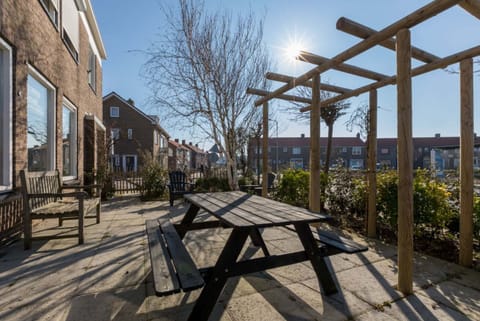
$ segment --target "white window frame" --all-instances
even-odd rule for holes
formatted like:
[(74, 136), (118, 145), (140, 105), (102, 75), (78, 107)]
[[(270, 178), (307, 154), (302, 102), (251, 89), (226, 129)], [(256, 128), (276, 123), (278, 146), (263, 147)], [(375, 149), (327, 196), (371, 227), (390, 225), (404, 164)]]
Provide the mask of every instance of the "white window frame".
[(120, 128), (112, 128), (111, 131), (111, 136), (112, 140), (119, 140), (120, 138)]
[(49, 18), (54, 25), (57, 29), (58, 31), (59, 21), (59, 0), (39, 0), (40, 3), (46, 12)]
[(300, 155), (301, 153), (301, 148), (299, 147), (293, 147), (292, 150), (292, 154), (295, 155)]
[[(47, 106), (47, 131), (48, 139), (47, 143), (49, 147), (48, 151), (47, 170), (55, 170), (56, 152), (56, 123), (57, 125), (56, 116), (56, 88), (42, 75), (32, 66), (28, 64), (28, 75), (32, 77), (41, 84), (46, 87), (49, 92), (49, 106)], [(28, 106), (27, 108), (27, 125), (28, 123)], [(27, 107), (28, 105), (28, 92), (27, 94)], [(50, 108), (53, 110), (48, 110)]]
[(80, 15), (78, 9), (77, 4), (75, 0), (62, 0), (62, 35), (66, 46), (68, 50), (72, 55), (75, 61), (79, 62), (80, 40)]
[(120, 115), (120, 108), (116, 106), (111, 106), (110, 109), (110, 117), (113, 118), (118, 118), (120, 117), (119, 113)]
[(127, 138), (128, 140), (132, 140), (133, 138), (133, 130), (132, 128), (128, 128), (127, 131)]
[(12, 73), (13, 68), (12, 49), (4, 40), (0, 38), (0, 80), (0, 89), (1, 93), (0, 110), (1, 117), (0, 130), (1, 147), (0, 152), (0, 157), (2, 157), (2, 175), (0, 178), (0, 193), (11, 190), (13, 186), (13, 105), (12, 90), (13, 86)]
[[(70, 148), (70, 164), (73, 175), (67, 176), (62, 177), (63, 181), (75, 179), (78, 177), (78, 150), (77, 152), (78, 136), (77, 126), (78, 118), (78, 110), (74, 104), (70, 102), (67, 98), (63, 97), (62, 112), (62, 123), (63, 121), (63, 109), (64, 107), (70, 110), (74, 114), (73, 128), (69, 129), (74, 133), (75, 138), (74, 143)], [(62, 125), (62, 140), (63, 138), (63, 123)], [(62, 161), (63, 163), (63, 158)]]
[(362, 155), (362, 147), (360, 146), (353, 146), (352, 149), (352, 155)]
[(88, 82), (93, 91), (96, 92), (96, 60), (97, 62), (96, 56), (93, 50), (90, 45), (89, 53), (88, 64), (87, 72)]

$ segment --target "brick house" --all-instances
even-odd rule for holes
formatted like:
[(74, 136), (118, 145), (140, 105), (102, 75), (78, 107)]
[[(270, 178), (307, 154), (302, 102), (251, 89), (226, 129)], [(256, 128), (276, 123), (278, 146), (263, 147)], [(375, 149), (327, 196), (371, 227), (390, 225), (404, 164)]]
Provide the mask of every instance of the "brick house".
[[(268, 139), (268, 164), (270, 169), (275, 172), (287, 168), (296, 168), (309, 169), (310, 138), (302, 134), (300, 137), (281, 137)], [(344, 166), (352, 168), (364, 168), (366, 163), (366, 144), (361, 139), (359, 135), (355, 137), (334, 137), (332, 141), (332, 151), (330, 159), (330, 165), (341, 161)], [(262, 150), (261, 148), (262, 140), (252, 139), (249, 144), (248, 161), (249, 167), (256, 172), (258, 167), (261, 168)], [(320, 138), (321, 164), (323, 164), (326, 156), (327, 137)]]
[[(442, 137), (439, 133), (432, 137), (413, 137), (413, 168), (430, 168), (432, 151), (433, 149), (437, 155), (437, 160), (441, 160), (440, 167), (444, 169), (458, 169), (460, 160), (460, 142), (459, 137)], [(378, 153), (377, 160), (381, 165), (392, 168), (396, 168), (397, 156), (397, 138), (379, 138), (377, 142), (378, 147), (377, 152)], [(480, 167), (480, 137), (475, 136), (474, 141), (475, 146), (474, 151), (474, 167)]]
[(134, 102), (130, 99), (126, 100), (116, 93), (112, 92), (103, 98), (103, 119), (111, 140), (110, 152), (112, 157), (112, 165), (114, 169), (124, 171), (138, 171), (142, 166), (145, 160), (144, 158), (149, 156), (158, 161), (166, 169), (168, 165), (167, 154), (167, 145), (169, 134), (160, 126), (158, 117), (146, 114), (135, 106)]
[(5, 193), (19, 187), (19, 170), (40, 171), (58, 169), (65, 180), (83, 181), (84, 173), (94, 170), (102, 159), (102, 147), (104, 143), (105, 129), (102, 123), (101, 103), (102, 99), (102, 74), (101, 61), (107, 57), (90, 1), (84, 0), (1, 0), (0, 5), (0, 111), (1, 115), (0, 120), (0, 193)]
[(173, 140), (168, 140), (168, 170), (170, 171), (179, 170), (186, 171), (190, 170), (191, 155), (190, 150), (185, 144), (184, 139), (181, 144), (178, 139)]
[(188, 148), (189, 149), (190, 157), (190, 161), (189, 166), (190, 170), (198, 171), (202, 171), (208, 167), (207, 153), (200, 148), (199, 148), (198, 144), (193, 145), (190, 141), (187, 145), (183, 139), (182, 144), (182, 145)]

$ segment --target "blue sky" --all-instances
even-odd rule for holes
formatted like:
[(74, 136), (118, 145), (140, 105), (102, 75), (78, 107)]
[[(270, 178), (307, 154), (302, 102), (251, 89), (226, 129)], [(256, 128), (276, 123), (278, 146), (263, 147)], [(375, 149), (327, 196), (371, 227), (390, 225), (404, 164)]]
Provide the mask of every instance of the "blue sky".
[[(315, 66), (301, 62), (293, 62), (285, 59), (283, 48), (293, 40), (302, 42), (305, 50), (326, 57), (332, 57), (360, 41), (356, 38), (335, 29), (336, 20), (342, 16), (379, 30), (430, 2), (423, 0), (338, 0), (334, 1), (324, 0), (265, 0), (245, 1), (223, 0), (205, 0), (207, 10), (225, 9), (240, 13), (252, 9), (259, 17), (265, 14), (265, 29), (264, 40), (276, 64), (275, 72), (293, 76), (298, 76)], [(176, 0), (146, 0), (130, 1), (108, 0), (91, 0), (107, 52), (108, 59), (103, 62), (103, 94), (115, 91), (125, 98), (132, 98), (138, 107), (149, 113), (155, 113), (156, 109), (146, 103), (150, 93), (140, 74), (140, 69), (146, 58), (141, 52), (158, 39), (164, 25), (159, 3), (163, 5), (175, 5)], [(440, 70), (413, 79), (413, 136), (432, 136), (436, 133), (446, 136), (459, 136), (459, 76)], [(441, 57), (476, 46), (480, 43), (480, 21), (457, 6), (411, 29), (412, 44)], [(388, 86), (378, 90), (378, 103), (380, 107), (378, 118), (378, 137), (396, 137), (396, 86)], [(395, 53), (387, 49), (377, 47), (347, 62), (365, 68), (390, 75), (395, 74)], [(330, 71), (322, 75), (322, 81), (353, 89), (371, 82), (362, 78), (334, 71)], [(279, 136), (295, 136), (305, 133), (309, 135), (309, 125), (291, 121), (291, 114), (276, 113), (279, 120)], [(476, 75), (474, 84), (475, 120), (475, 132), (480, 133), (480, 94), (479, 85), (480, 75)], [(356, 132), (348, 132), (344, 126), (345, 119), (341, 119), (335, 124), (334, 135), (339, 136), (352, 136)], [(368, 101), (368, 94), (351, 99), (352, 109)], [(191, 140), (193, 137), (183, 137), (184, 133), (166, 127), (167, 131), (175, 138)], [(274, 110), (287, 103), (276, 100), (270, 106)], [(281, 83), (273, 83), (272, 88), (280, 87)], [(326, 129), (322, 128), (322, 136), (326, 135)], [(413, 67), (420, 64), (414, 60)]]

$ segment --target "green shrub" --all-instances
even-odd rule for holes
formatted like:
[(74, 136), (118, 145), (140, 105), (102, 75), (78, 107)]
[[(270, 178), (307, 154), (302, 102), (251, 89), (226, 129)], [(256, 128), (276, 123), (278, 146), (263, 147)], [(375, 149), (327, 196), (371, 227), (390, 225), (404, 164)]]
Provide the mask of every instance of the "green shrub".
[(354, 187), (354, 183), (351, 174), (347, 169), (343, 168), (338, 168), (330, 177), (328, 186), (325, 193), (326, 195), (326, 205), (331, 213), (338, 216), (344, 216), (348, 215), (350, 210), (352, 207), (352, 198)]
[(275, 198), (280, 201), (296, 206), (308, 208), (309, 200), (309, 172), (304, 170), (296, 169), (288, 169), (283, 172), (276, 191)]
[(216, 177), (212, 176), (214, 177), (200, 178), (196, 181), (195, 187), (195, 191), (198, 192), (213, 192), (230, 191), (230, 187), (228, 183), (228, 179), (226, 178), (220, 178)]
[(388, 171), (383, 171), (377, 174), (377, 195), (376, 199), (377, 203), (377, 211), (379, 214), (378, 218), (379, 222), (384, 224), (390, 227), (393, 231), (397, 231), (398, 203), (397, 205), (398, 183), (398, 177), (396, 171), (386, 170)]
[(160, 163), (152, 159), (148, 159), (142, 169), (140, 174), (142, 178), (141, 199), (144, 200), (165, 199), (167, 187), (167, 182), (168, 172), (162, 167)]

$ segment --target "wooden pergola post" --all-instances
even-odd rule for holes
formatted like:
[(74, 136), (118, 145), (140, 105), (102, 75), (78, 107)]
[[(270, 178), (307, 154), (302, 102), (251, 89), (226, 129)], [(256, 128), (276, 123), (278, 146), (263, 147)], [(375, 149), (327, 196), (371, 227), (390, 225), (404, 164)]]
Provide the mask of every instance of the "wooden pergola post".
[(399, 271), (398, 278), (398, 290), (407, 295), (412, 293), (413, 289), (413, 150), (412, 127), (412, 98), (411, 75), (411, 55), (410, 32), (408, 29), (400, 29), (396, 35), (397, 45), (396, 49), (397, 69), (397, 114), (398, 148), (397, 152), (398, 164), (398, 175), (399, 179), (398, 188), (398, 267)]
[(312, 77), (313, 84), (312, 91), (312, 108), (310, 114), (310, 171), (309, 205), (309, 209), (314, 212), (320, 212), (320, 75), (318, 74)]
[(268, 139), (268, 134), (269, 130), (268, 125), (269, 114), (268, 109), (268, 101), (263, 104), (263, 129), (262, 152), (262, 196), (267, 198), (268, 194)]
[(377, 236), (376, 229), (377, 212), (376, 209), (376, 177), (377, 145), (377, 90), (373, 89), (369, 93), (369, 114), (368, 121), (369, 119), (368, 130), (368, 164), (368, 212), (367, 233), (368, 237), (374, 238)]
[(461, 127), (460, 142), (460, 242), (459, 263), (464, 266), (471, 266), (473, 258), (473, 158), (474, 139), (473, 118), (473, 62), (471, 58), (460, 61), (460, 68), (461, 111), (460, 116)]

